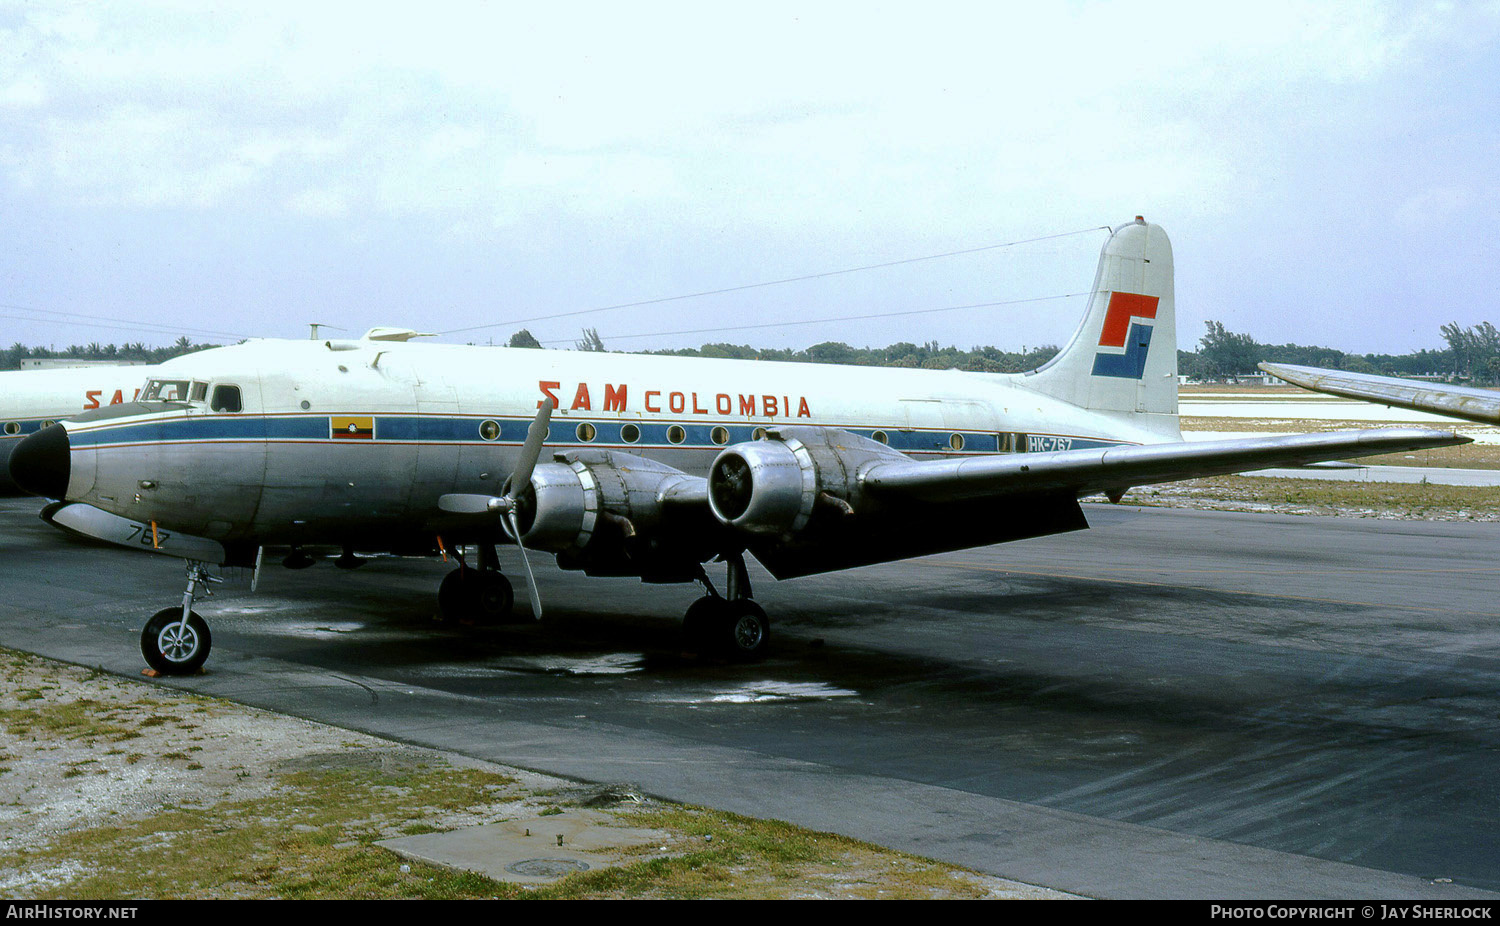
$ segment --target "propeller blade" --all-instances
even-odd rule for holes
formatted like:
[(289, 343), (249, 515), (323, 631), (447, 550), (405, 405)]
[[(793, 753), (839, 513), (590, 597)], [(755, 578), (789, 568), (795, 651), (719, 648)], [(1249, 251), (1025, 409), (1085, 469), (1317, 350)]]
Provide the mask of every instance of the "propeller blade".
[(529, 427), (527, 437), (523, 445), (517, 466), (508, 483), (507, 497), (513, 497), (520, 492), (529, 484), (532, 473), (543, 449), (554, 404), (550, 397), (540, 407), (535, 418)]
[(540, 621), (542, 617), (542, 608), (539, 592), (531, 565), (529, 561), (529, 556), (521, 540), (521, 533), (515, 510), (507, 511), (507, 517), (513, 537), (520, 552), (522, 562), (525, 568), (532, 610), (536, 620)]
[(440, 510), (450, 513), (461, 514), (481, 514), (496, 510), (495, 503), (505, 501), (496, 497), (478, 494), (453, 493), (440, 496), (438, 503)]

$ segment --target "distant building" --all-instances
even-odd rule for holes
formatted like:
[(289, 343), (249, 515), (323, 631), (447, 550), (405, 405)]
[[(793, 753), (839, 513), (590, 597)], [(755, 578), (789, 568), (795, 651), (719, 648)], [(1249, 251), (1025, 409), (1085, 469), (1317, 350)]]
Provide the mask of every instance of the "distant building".
[(37, 369), (54, 369), (148, 365), (146, 361), (134, 360), (90, 360), (66, 358), (30, 358), (20, 360), (19, 365), (20, 370)]

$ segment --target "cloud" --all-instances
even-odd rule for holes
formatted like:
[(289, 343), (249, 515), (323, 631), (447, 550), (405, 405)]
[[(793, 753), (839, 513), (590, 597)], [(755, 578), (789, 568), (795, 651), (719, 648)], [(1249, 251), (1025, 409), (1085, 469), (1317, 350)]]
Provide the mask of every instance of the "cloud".
[[(554, 246), (592, 270), (540, 285), (538, 299), (568, 299), (568, 289), (652, 263), (652, 285), (693, 289), (753, 273), (746, 246), (786, 273), (1118, 221), (1142, 211), (1222, 250), (1267, 246), (1228, 238), (1225, 229), (1274, 215), (1288, 241), (1323, 235), (1331, 217), (1352, 225), (1375, 210), (1411, 227), (1440, 221), (1473, 167), (1459, 151), (1441, 176), (1409, 178), (1430, 138), (1399, 138), (1398, 126), (1445, 133), (1432, 114), (1437, 99), (1480, 127), (1495, 124), (1491, 92), (1462, 85), (1500, 31), (1500, 5), (1263, 2), (1243, 9), (1143, 0), (1128, 3), (992, 4), (770, 3), (738, 8), (699, 4), (527, 6), (495, 3), (343, 6), (276, 3), (210, 8), (194, 3), (11, 5), (0, 16), (0, 196), (12, 220), (84, 210), (99, 227), (198, 222), (223, 234), (271, 242), (302, 233), (319, 248), (346, 242), (382, 265), (424, 253), (401, 238), (418, 233), (445, 248), (432, 261), (537, 262)], [(1484, 138), (1450, 140), (1465, 150)]]

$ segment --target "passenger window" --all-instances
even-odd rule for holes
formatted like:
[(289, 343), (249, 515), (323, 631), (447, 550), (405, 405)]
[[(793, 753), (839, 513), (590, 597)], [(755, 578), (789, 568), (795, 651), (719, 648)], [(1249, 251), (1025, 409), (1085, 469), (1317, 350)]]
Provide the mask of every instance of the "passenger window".
[(215, 385), (213, 392), (211, 409), (216, 412), (225, 412), (236, 413), (242, 410), (241, 394), (238, 386), (232, 385)]

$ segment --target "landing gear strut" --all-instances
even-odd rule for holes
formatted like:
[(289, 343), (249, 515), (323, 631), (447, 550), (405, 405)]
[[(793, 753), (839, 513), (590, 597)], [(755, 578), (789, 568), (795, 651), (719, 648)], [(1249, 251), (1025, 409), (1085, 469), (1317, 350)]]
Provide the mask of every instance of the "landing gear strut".
[(720, 596), (704, 571), (700, 571), (699, 579), (708, 593), (690, 606), (684, 617), (683, 632), (689, 647), (697, 652), (724, 656), (737, 661), (752, 661), (763, 657), (769, 640), (769, 621), (763, 609), (752, 600), (752, 592), (742, 552), (727, 557), (727, 597)]
[(161, 675), (185, 675), (194, 673), (205, 663), (211, 648), (211, 636), (207, 624), (191, 607), (200, 594), (211, 594), (207, 585), (223, 580), (210, 574), (206, 563), (190, 560), (187, 564), (187, 583), (181, 606), (160, 610), (147, 622), (141, 637), (142, 653), (149, 666)]
[(480, 567), (470, 567), (459, 557), (460, 565), (443, 579), (438, 592), (438, 603), (443, 616), (450, 620), (466, 620), (487, 623), (503, 622), (510, 616), (514, 600), (513, 589), (509, 581), (499, 570), (498, 557), (492, 544), (480, 544)]

